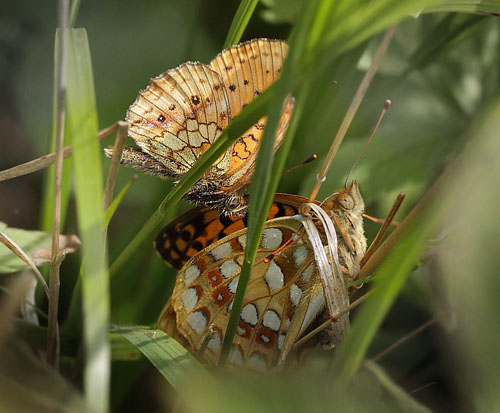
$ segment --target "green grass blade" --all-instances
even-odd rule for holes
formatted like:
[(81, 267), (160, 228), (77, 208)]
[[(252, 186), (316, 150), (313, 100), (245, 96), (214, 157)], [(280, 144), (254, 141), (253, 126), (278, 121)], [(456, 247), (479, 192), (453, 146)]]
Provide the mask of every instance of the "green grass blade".
[(433, 6), (427, 7), (422, 11), (425, 13), (448, 12), (467, 13), (500, 14), (500, 3), (496, 0), (444, 0)]
[(426, 35), (418, 49), (412, 54), (408, 60), (408, 68), (402, 76), (406, 76), (411, 70), (420, 70), (435, 62), (439, 55), (447, 52), (452, 44), (457, 41), (459, 37), (464, 35), (465, 32), (484, 20), (481, 16), (473, 15), (449, 14), (441, 21)]
[(416, 263), (419, 256), (432, 229), (432, 222), (429, 218), (418, 221), (376, 273), (375, 290), (373, 294), (364, 304), (357, 315), (350, 332), (335, 354), (331, 370), (338, 380), (337, 386), (341, 389), (345, 389), (360, 366), (364, 358), (369, 345), (409, 274)]
[(372, 376), (370, 381), (375, 381), (379, 383), (385, 391), (389, 394), (394, 405), (399, 411), (403, 411), (409, 413), (431, 413), (431, 410), (418, 402), (412, 397), (395, 382), (390, 377), (382, 368), (382, 367), (372, 361), (368, 361), (364, 363), (364, 369)]
[(110, 350), (107, 330), (109, 319), (109, 287), (106, 260), (106, 245), (103, 237), (105, 225), (104, 213), (102, 207), (102, 194), (103, 190), (100, 148), (95, 138), (98, 132), (98, 124), (90, 52), (85, 29), (71, 29), (68, 48), (68, 89), (67, 93), (68, 111), (68, 120), (74, 144), (75, 190), (79, 233), (85, 258), (82, 265), (82, 295), (84, 322), (86, 364), (84, 370), (84, 382), (86, 398), (95, 411), (107, 411), (109, 402), (110, 358)]
[(454, 328), (447, 340), (453, 345), (453, 377), (460, 386), (459, 391), (463, 392), (472, 412), (494, 411), (500, 404), (500, 359), (497, 352), (500, 347), (500, 309), (498, 295), (500, 290), (498, 240), (500, 233), (500, 222), (497, 217), (500, 194), (497, 188), (500, 174), (500, 164), (497, 158), (500, 148), (499, 132), (500, 128), (500, 92), (498, 88), (491, 105), (474, 123), (469, 133), (473, 138), (454, 167), (449, 184), (440, 195), (446, 214), (443, 232), (447, 234), (446, 243), (439, 251), (436, 261), (443, 270), (440, 280), (445, 287), (445, 291), (435, 294), (439, 304), (449, 310)]
[(133, 177), (123, 188), (119, 193), (113, 200), (106, 211), (106, 215), (105, 220), (107, 226), (116, 211), (116, 210), (129, 190), (136, 179), (136, 177)]
[(74, 27), (76, 22), (76, 20), (80, 5), (80, 0), (72, 0), (71, 5), (70, 14), (69, 25), (70, 27)]
[(168, 208), (176, 204), (189, 189), (218, 158), (233, 142), (247, 130), (250, 125), (254, 123), (263, 115), (268, 104), (274, 93), (274, 88), (271, 87), (263, 93), (254, 101), (244, 108), (241, 112), (229, 125), (221, 135), (210, 147), (174, 188), (168, 194), (157, 209), (133, 239), (113, 263), (110, 268), (110, 276), (116, 275), (118, 271), (144, 241), (148, 239), (153, 232), (158, 230), (163, 224)]
[(115, 361), (128, 361), (137, 360), (141, 358), (142, 354), (137, 347), (130, 341), (126, 339), (123, 335), (114, 332), (110, 332), (110, 337), (112, 360)]
[[(44, 179), (44, 186), (42, 194), (41, 223), (41, 227), (42, 231), (52, 231), (52, 215), (53, 205), (55, 168), (52, 164), (46, 171)], [(63, 230), (66, 217), (72, 178), (72, 158), (70, 157), (63, 160), (63, 166), (61, 188), (61, 203), (60, 228)], [(57, 93), (59, 38), (56, 30), (54, 49), (53, 105), (52, 114), (52, 127), (49, 152), (54, 152), (56, 144), (57, 115), (58, 99)], [(72, 137), (68, 126), (66, 123), (64, 137), (64, 145), (68, 145), (72, 143)]]
[[(273, 162), (275, 133), (280, 118), (282, 103), (286, 96), (293, 87), (293, 73), (298, 73), (298, 66), (301, 61), (300, 56), (303, 51), (304, 40), (308, 24), (316, 3), (311, 2), (304, 13), (291, 45), (290, 55), (285, 63), (281, 79), (276, 84), (277, 92), (270, 107), (267, 125), (260, 146), (255, 169), (250, 187), (247, 241), (244, 259), (224, 339), (218, 364), (224, 366), (228, 358), (239, 318), (245, 293), (250, 277), (265, 221), (281, 176), (285, 161), (293, 139), (306, 97), (306, 93), (298, 92), (300, 100), (294, 112), (290, 126), (275, 162)], [(306, 91), (309, 83), (304, 81), (301, 85)]]
[(242, 0), (237, 10), (232, 22), (227, 36), (223, 46), (224, 49), (236, 44), (240, 42), (241, 38), (256, 7), (258, 3), (258, 0)]
[(210, 382), (212, 378), (202, 365), (181, 345), (162, 331), (144, 326), (133, 326), (129, 327), (118, 327), (112, 330), (113, 333), (118, 333), (122, 335), (140, 350), (172, 386), (188, 402), (190, 398), (190, 392), (187, 386), (187, 382), (190, 376), (199, 377), (204, 381)]

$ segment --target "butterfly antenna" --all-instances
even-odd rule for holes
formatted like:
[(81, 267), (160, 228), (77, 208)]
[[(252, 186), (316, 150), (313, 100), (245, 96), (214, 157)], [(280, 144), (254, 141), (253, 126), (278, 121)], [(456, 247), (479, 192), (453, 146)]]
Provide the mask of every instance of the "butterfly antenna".
[(312, 162), (317, 159), (317, 155), (315, 154), (314, 154), (302, 162), (295, 166), (282, 173), (282, 175), (288, 174), (290, 172), (311, 162)]
[(391, 102), (388, 98), (384, 103), (383, 107), (380, 114), (376, 124), (372, 131), (371, 135), (365, 143), (363, 147), (357, 157), (350, 169), (348, 174), (347, 175), (344, 187), (347, 188), (348, 181), (352, 172), (369, 144), (374, 136), (382, 120), (385, 115), (391, 104)]

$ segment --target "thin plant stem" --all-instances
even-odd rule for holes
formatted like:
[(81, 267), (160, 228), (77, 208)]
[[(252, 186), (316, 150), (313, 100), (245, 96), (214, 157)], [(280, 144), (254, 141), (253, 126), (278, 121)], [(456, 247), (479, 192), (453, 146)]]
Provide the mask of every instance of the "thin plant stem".
[(25, 262), (33, 271), (37, 280), (42, 286), (48, 298), (49, 298), (49, 288), (45, 280), (40, 272), (30, 257), (6, 234), (0, 231), (0, 241), (8, 248), (17, 256)]
[(373, 362), (377, 362), (386, 356), (397, 348), (413, 338), (429, 327), (436, 323), (439, 321), (435, 318), (430, 320), (429, 320), (410, 332), (376, 355), (370, 360)]
[(103, 197), (104, 209), (106, 210), (112, 202), (113, 196), (113, 192), (118, 170), (118, 168), (125, 143), (126, 137), (127, 137), (128, 125), (125, 121), (118, 121), (118, 127), (111, 162), (109, 169)]
[(309, 202), (314, 201), (322, 184), (326, 179), (326, 175), (350, 126), (359, 107), (365, 96), (369, 86), (386, 52), (395, 31), (396, 26), (393, 26), (387, 30), (383, 39), (378, 49), (368, 70), (364, 76), (358, 88), (333, 141), (321, 170), (317, 175), (315, 184), (309, 198)]
[(337, 313), (333, 315), (333, 317), (322, 324), (304, 336), (293, 345), (293, 348), (297, 348), (299, 347), (315, 335), (331, 324), (337, 319), (343, 315), (349, 312), (367, 299), (373, 292), (373, 290), (371, 290), (341, 310)]
[(387, 231), (400, 207), (406, 196), (404, 193), (400, 193), (396, 199), (389, 213), (367, 251), (359, 263), (361, 268), (368, 260), (381, 243), (383, 238)]
[(61, 194), (63, 163), (63, 152), (65, 121), (66, 111), (65, 113), (67, 78), (67, 54), (68, 32), (69, 6), (69, 0), (59, 0), (58, 9), (59, 33), (57, 93), (56, 138), (56, 149), (54, 191), (54, 198), (52, 222), (52, 252), (49, 283), (49, 288), (47, 350), (47, 361), (58, 369), (60, 348), (58, 321), (58, 312), (60, 279), (59, 273), (62, 260), (59, 251), (60, 219), (61, 211)]
[[(47, 167), (55, 163), (56, 153), (53, 152), (46, 155), (8, 169), (0, 172), (0, 181), (4, 181), (38, 171)], [(97, 138), (100, 141), (110, 136), (116, 132), (118, 124), (116, 123), (108, 127), (99, 131)], [(73, 145), (69, 145), (63, 148), (63, 159), (72, 156), (73, 152)]]

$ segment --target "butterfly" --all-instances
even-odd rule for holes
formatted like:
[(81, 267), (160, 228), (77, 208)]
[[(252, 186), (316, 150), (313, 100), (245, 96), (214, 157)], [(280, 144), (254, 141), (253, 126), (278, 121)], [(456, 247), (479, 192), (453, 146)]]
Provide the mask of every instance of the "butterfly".
[[(288, 45), (283, 40), (255, 39), (224, 50), (207, 65), (197, 62), (187, 62), (152, 79), (147, 88), (139, 93), (136, 100), (128, 109), (126, 119), (129, 124), (129, 133), (139, 148), (125, 147), (120, 163), (160, 177), (180, 180), (193, 165), (221, 134), (235, 116), (249, 103), (278, 79), (288, 50)], [(257, 152), (266, 122), (266, 117), (262, 117), (241, 136), (205, 173), (184, 196), (193, 204), (217, 209), (226, 215), (243, 215), (247, 209), (246, 186), (250, 181), (255, 165)], [(288, 126), (294, 105), (294, 97), (288, 97), (285, 102), (276, 134), (275, 149), (279, 147)], [(113, 147), (109, 147), (104, 150), (107, 157), (112, 157)]]
[[(314, 249), (308, 236), (297, 237), (302, 226), (297, 211), (308, 199), (294, 195), (280, 194), (276, 198), (265, 225), (249, 283), (247, 288), (237, 329), (228, 360), (229, 366), (244, 367), (255, 370), (266, 370), (284, 363), (291, 353), (294, 343), (325, 314), (325, 302), (323, 285), (315, 258)], [(228, 218), (212, 215), (209, 209), (199, 209), (185, 214), (161, 231), (156, 240), (156, 246), (161, 255), (175, 267), (182, 266), (177, 276), (173, 294), (159, 317), (158, 327), (177, 338), (194, 354), (209, 364), (217, 364), (243, 261), (247, 230), (244, 216)], [(336, 192), (321, 205), (333, 221), (338, 241), (338, 259), (345, 281), (352, 281), (359, 269), (359, 263), (366, 250), (363, 223), (364, 202), (356, 182)], [(283, 251), (269, 260), (264, 259), (281, 247)], [(326, 334), (323, 341), (336, 340)], [(296, 241), (285, 247), (292, 237)]]

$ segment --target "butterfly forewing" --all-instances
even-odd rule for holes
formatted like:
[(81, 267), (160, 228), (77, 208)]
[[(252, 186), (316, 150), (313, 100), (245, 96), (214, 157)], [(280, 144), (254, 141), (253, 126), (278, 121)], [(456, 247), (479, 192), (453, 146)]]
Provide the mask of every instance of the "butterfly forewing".
[[(247, 222), (247, 215), (227, 217), (212, 209), (199, 207), (186, 212), (160, 231), (155, 240), (155, 246), (160, 255), (174, 268), (179, 269), (193, 256), (212, 243), (236, 231), (246, 228)], [(271, 207), (267, 219), (269, 220), (275, 218), (294, 215), (298, 213), (298, 207), (307, 201), (307, 198), (296, 195), (284, 194), (277, 194)]]
[(251, 102), (255, 97), (266, 89), (278, 79), (285, 59), (288, 52), (288, 45), (280, 40), (258, 39), (226, 49), (215, 57), (210, 64), (211, 68), (221, 76), (230, 102), (231, 114), (233, 118), (240, 112), (243, 106)]
[[(123, 152), (121, 162), (145, 172), (163, 177), (182, 178), (222, 133), (232, 119), (249, 103), (278, 79), (288, 50), (287, 44), (280, 40), (257, 39), (224, 50), (209, 64), (187, 62), (152, 79), (146, 89), (140, 92), (136, 100), (129, 108), (126, 119), (129, 123), (129, 133), (141, 150), (130, 148)], [(188, 192), (186, 196), (193, 204), (220, 209), (224, 215), (242, 215), (247, 209), (244, 187), (250, 182), (255, 165), (256, 156), (266, 121), (265, 116), (253, 125), (223, 153)], [(294, 106), (294, 98), (288, 97), (283, 107), (283, 113), (276, 133), (275, 150), (280, 145), (290, 121)], [(113, 151), (111, 147), (104, 151), (111, 158)]]
[[(128, 110), (127, 119), (130, 124), (129, 133), (143, 150), (168, 166), (170, 161), (175, 163), (172, 173), (178, 175), (186, 173), (190, 168), (229, 123), (229, 104), (224, 90), (221, 86), (219, 76), (211, 70), (203, 70), (204, 65), (197, 63), (186, 63), (159, 76), (152, 79), (147, 89), (141, 92), (136, 101)], [(206, 88), (200, 85), (212, 85)]]

